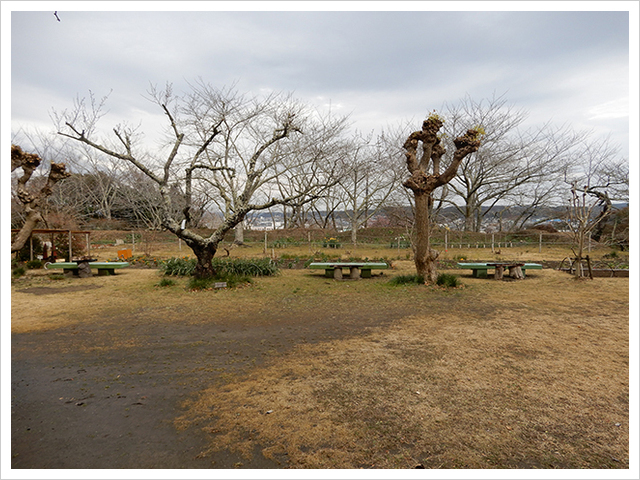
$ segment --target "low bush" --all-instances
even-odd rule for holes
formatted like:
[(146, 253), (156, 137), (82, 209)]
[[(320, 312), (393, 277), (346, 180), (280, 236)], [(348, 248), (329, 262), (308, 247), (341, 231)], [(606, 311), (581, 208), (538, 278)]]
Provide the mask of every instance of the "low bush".
[(40, 269), (43, 267), (43, 263), (41, 260), (35, 259), (37, 260), (31, 260), (27, 262), (26, 263), (26, 267), (29, 269)]

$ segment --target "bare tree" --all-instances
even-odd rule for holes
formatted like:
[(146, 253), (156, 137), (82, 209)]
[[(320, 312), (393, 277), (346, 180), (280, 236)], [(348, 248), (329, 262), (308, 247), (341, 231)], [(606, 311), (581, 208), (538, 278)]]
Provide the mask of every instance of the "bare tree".
[[(508, 105), (505, 97), (495, 97), (477, 102), (467, 97), (454, 106), (447, 106), (444, 144), (450, 145), (455, 133), (470, 128), (475, 125), (482, 125), (485, 131), (481, 147), (462, 162), (458, 174), (449, 185), (450, 196), (445, 200), (455, 207), (465, 219), (465, 231), (479, 231), (485, 216), (506, 205), (520, 207), (524, 219), (531, 216), (540, 205), (550, 202), (561, 188), (562, 176), (572, 149), (584, 138), (584, 134), (576, 133), (565, 127), (555, 128), (549, 124), (522, 132), (520, 128), (527, 117), (526, 111)], [(462, 199), (461, 206), (456, 200)]]
[(397, 157), (393, 158), (383, 141), (379, 139), (373, 143), (371, 136), (364, 138), (358, 135), (353, 141), (353, 146), (347, 157), (347, 166), (337, 185), (337, 195), (344, 199), (344, 213), (351, 226), (351, 240), (353, 244), (357, 245), (357, 234), (359, 227), (367, 225), (367, 221), (379, 212), (400, 184), (402, 174), (397, 165)]
[[(582, 266), (585, 248), (589, 238), (602, 227), (605, 221), (613, 214), (614, 210), (612, 200), (619, 200), (628, 202), (628, 161), (618, 157), (618, 148), (610, 144), (608, 139), (600, 139), (585, 142), (575, 154), (580, 161), (579, 167), (565, 176), (565, 181), (570, 187), (571, 194), (567, 211), (567, 223), (574, 236), (574, 244), (572, 248), (575, 258), (575, 277), (580, 278), (585, 276)], [(599, 231), (596, 236), (601, 236)]]
[[(226, 233), (241, 223), (249, 212), (281, 205), (299, 204), (318, 196), (324, 186), (315, 184), (285, 197), (260, 198), (259, 192), (266, 185), (271, 184), (282, 171), (296, 168), (305, 163), (325, 160), (296, 150), (299, 144), (291, 139), (304, 133), (326, 144), (333, 142), (341, 135), (346, 124), (345, 119), (325, 120), (288, 96), (275, 94), (262, 98), (242, 96), (232, 88), (219, 90), (199, 81), (184, 98), (174, 95), (170, 86), (161, 91), (152, 87), (149, 92), (151, 100), (157, 104), (168, 121), (171, 140), (167, 142), (164, 161), (152, 161), (160, 155), (150, 156), (140, 149), (136, 129), (125, 126), (114, 127), (113, 144), (109, 145), (94, 138), (95, 123), (83, 121), (100, 117), (99, 112), (84, 113), (83, 102), (77, 102), (75, 111), (58, 116), (60, 134), (89, 146), (110, 156), (132, 164), (154, 183), (161, 198), (162, 226), (183, 240), (197, 256), (196, 277), (208, 277), (216, 275), (211, 261)], [(195, 189), (207, 189), (223, 208), (224, 220), (208, 238), (193, 231), (193, 199)], [(173, 190), (179, 184), (184, 192), (180, 215), (175, 214)]]
[[(407, 167), (411, 177), (404, 182), (403, 186), (411, 190), (414, 195), (415, 209), (415, 222), (416, 234), (414, 259), (418, 275), (422, 276), (426, 283), (435, 283), (437, 279), (436, 259), (440, 253), (430, 248), (430, 214), (432, 209), (433, 193), (436, 189), (445, 185), (454, 178), (461, 163), (466, 156), (480, 148), (482, 131), (480, 127), (470, 129), (463, 135), (452, 140), (455, 148), (451, 161), (447, 164), (441, 162), (446, 151), (438, 134), (443, 125), (442, 119), (433, 112), (423, 123), (421, 131), (413, 132), (407, 139), (403, 146), (405, 153)], [(422, 142), (422, 153), (418, 159), (418, 146)]]
[(38, 191), (33, 192), (28, 188), (28, 184), (36, 170), (40, 165), (42, 160), (38, 155), (24, 152), (19, 145), (11, 145), (11, 173), (21, 167), (23, 174), (17, 179), (16, 196), (24, 208), (25, 214), (25, 222), (11, 244), (11, 253), (19, 251), (25, 244), (39, 221), (43, 220), (42, 211), (46, 198), (51, 195), (55, 184), (70, 176), (64, 163), (51, 162), (50, 169), (46, 182)]

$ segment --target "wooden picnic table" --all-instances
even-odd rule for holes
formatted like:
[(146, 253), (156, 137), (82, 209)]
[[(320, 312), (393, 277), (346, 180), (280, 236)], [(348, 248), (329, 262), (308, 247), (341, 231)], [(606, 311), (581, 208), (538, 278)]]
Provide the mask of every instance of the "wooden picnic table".
[(338, 261), (334, 262), (312, 262), (307, 268), (314, 269), (325, 269), (325, 278), (343, 279), (343, 268), (349, 268), (350, 270), (349, 278), (353, 279), (362, 278), (370, 278), (372, 275), (371, 271), (374, 269), (388, 269), (388, 264), (381, 262), (344, 262)]

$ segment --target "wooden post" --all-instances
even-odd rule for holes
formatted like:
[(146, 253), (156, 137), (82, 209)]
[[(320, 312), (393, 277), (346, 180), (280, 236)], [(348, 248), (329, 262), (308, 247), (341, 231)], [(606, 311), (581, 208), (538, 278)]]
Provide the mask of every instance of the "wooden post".
[(491, 248), (493, 254), (495, 250), (494, 249), (495, 234), (493, 233), (492, 232)]
[(69, 230), (68, 235), (69, 256), (69, 257), (68, 261), (71, 262), (73, 257), (72, 252), (72, 237), (71, 230)]
[(445, 251), (447, 251), (448, 247), (448, 233), (449, 232), (445, 231)]
[(268, 245), (268, 235), (266, 230), (265, 229), (264, 238), (264, 245), (263, 252), (266, 256)]
[(85, 236), (87, 253), (87, 257), (91, 258), (90, 257), (90, 234), (86, 232)]
[(33, 246), (32, 235), (29, 236), (30, 248), (30, 260), (33, 261)]
[(540, 233), (539, 236), (539, 253), (541, 253), (542, 245), (542, 233)]
[(593, 280), (593, 273), (591, 265), (590, 256), (588, 255), (587, 254), (586, 258), (589, 274), (590, 279)]
[(178, 238), (179, 248), (180, 253), (181, 251), (181, 238)]

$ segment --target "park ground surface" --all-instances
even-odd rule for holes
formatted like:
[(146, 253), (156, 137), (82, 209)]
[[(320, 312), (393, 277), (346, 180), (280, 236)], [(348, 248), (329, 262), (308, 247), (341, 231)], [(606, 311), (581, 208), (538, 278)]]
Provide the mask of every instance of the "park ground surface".
[(181, 278), (172, 286), (160, 287), (157, 270), (128, 268), (106, 277), (52, 279), (48, 273), (32, 271), (11, 285), (11, 396), (11, 468), (416, 468), (629, 468), (629, 278), (608, 278), (580, 281), (556, 270), (529, 271), (522, 281), (471, 278), (470, 272), (457, 271), (464, 286), (453, 290), (419, 285), (394, 287), (387, 283), (392, 276), (412, 272), (412, 262), (397, 260), (393, 269), (369, 279), (342, 282), (324, 278), (321, 271), (292, 269), (236, 289), (189, 292)]

